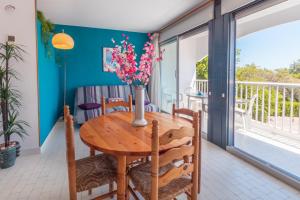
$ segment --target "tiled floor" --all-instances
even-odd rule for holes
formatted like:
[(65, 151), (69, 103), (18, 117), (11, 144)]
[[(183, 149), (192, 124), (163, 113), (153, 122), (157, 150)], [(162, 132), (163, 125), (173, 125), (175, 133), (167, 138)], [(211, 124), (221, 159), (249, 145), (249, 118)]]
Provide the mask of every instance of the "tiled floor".
[(246, 152), (279, 168), (300, 178), (300, 146), (297, 148), (290, 145), (285, 144), (276, 140), (276, 139), (266, 137), (267, 134), (263, 135), (249, 131), (243, 130), (236, 130), (235, 135), (234, 143), (236, 147)]
[[(203, 149), (202, 160), (203, 164), (202, 173), (202, 190), (200, 200), (251, 200), (300, 200), (300, 192), (292, 188), (252, 166), (226, 152), (219, 148), (203, 140)], [(50, 137), (44, 152), (39, 155), (23, 156), (17, 159), (16, 165), (10, 169), (0, 170), (0, 200), (26, 199), (35, 200), (39, 199), (44, 200), (52, 199), (50, 200), (68, 199), (68, 186), (67, 171), (65, 159), (65, 143), (62, 123), (57, 123), (54, 134)], [(88, 156), (88, 149), (79, 139), (77, 130), (76, 145), (76, 157)], [(77, 199), (91, 199), (86, 193), (80, 193)], [(102, 188), (94, 192), (94, 195), (102, 191), (107, 188)]]
[[(245, 130), (243, 127), (242, 120), (240, 116), (236, 115), (235, 122), (235, 132), (234, 143), (236, 147), (251, 155), (256, 157), (269, 163), (276, 167), (289, 173), (300, 178), (300, 134), (292, 133), (294, 134), (286, 134), (285, 132), (279, 133), (281, 132), (267, 125), (253, 121), (252, 121), (250, 126)], [(205, 135), (207, 132), (207, 119), (208, 115), (204, 111), (202, 119), (202, 131)], [(194, 106), (194, 109), (199, 109), (199, 106), (197, 107)], [(286, 123), (289, 124), (288, 118)], [(298, 118), (294, 121), (298, 122)]]

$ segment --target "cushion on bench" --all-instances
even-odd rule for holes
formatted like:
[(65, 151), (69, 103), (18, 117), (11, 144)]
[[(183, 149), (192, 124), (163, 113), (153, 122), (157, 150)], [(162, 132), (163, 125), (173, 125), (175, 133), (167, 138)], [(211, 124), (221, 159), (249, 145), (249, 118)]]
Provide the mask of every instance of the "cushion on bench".
[[(93, 103), (101, 104), (101, 97), (103, 96), (107, 98), (121, 98), (128, 102), (128, 95), (131, 94), (134, 101), (135, 98), (135, 93), (134, 88), (127, 85), (118, 85), (114, 86), (92, 86), (80, 87), (76, 89), (75, 96), (74, 114), (76, 122), (80, 125), (90, 119), (97, 117), (101, 115), (101, 108), (96, 109), (84, 110), (79, 107), (79, 105)], [(145, 106), (145, 112), (158, 112), (159, 110), (158, 106), (151, 103)], [(117, 107), (110, 109), (112, 108), (107, 109), (107, 113), (115, 111), (124, 110), (127, 108)], [(147, 92), (145, 92), (145, 101), (151, 102)], [(135, 106), (133, 104), (133, 110), (135, 110)]]

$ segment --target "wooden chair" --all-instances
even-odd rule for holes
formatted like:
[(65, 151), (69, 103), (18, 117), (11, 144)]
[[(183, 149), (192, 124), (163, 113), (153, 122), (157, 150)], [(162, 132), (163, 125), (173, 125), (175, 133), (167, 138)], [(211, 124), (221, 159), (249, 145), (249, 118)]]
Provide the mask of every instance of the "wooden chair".
[[(180, 108), (176, 109), (176, 107), (174, 103), (172, 109), (172, 114), (173, 116), (178, 115), (183, 118), (193, 123), (193, 119), (194, 111), (193, 111), (189, 109), (184, 108)], [(198, 193), (200, 193), (201, 187), (201, 166), (202, 164), (201, 159), (202, 145), (201, 128), (201, 123), (202, 111), (199, 111), (199, 126), (198, 124), (199, 130), (199, 159), (198, 182)]]
[[(118, 101), (106, 103), (105, 97), (103, 95), (101, 98), (101, 109), (102, 115), (105, 115), (106, 113), (106, 108), (111, 108), (119, 106), (122, 106), (129, 109), (127, 110), (130, 112), (132, 112), (132, 97), (130, 94), (128, 97), (129, 102), (128, 100), (128, 102), (120, 100)], [(95, 150), (92, 148), (90, 148), (90, 156), (95, 156)]]
[[(193, 113), (193, 128), (183, 127), (179, 129), (172, 129), (160, 136), (158, 134), (158, 123), (155, 119), (152, 123), (153, 124), (152, 131), (152, 148), (151, 161), (132, 168), (129, 172), (129, 176), (132, 182), (145, 199), (158, 200), (174, 199), (182, 193), (186, 193), (189, 199), (195, 200), (197, 199), (198, 179), (198, 157), (199, 153), (198, 151), (199, 129), (198, 131), (199, 118), (198, 113)], [(181, 139), (187, 137), (191, 137), (192, 141), (192, 145), (184, 145), (174, 148), (172, 148), (164, 152), (159, 152), (160, 145), (167, 145), (175, 140)], [(176, 166), (173, 161), (179, 159), (183, 161), (184, 160), (180, 166)], [(192, 161), (187, 161), (186, 157), (192, 157)]]
[(65, 105), (64, 108), (64, 121), (66, 122), (67, 117), (66, 119), (66, 117), (70, 115), (70, 110), (68, 105)]
[[(125, 107), (127, 112), (132, 112), (132, 96), (130, 95), (128, 95), (128, 102), (121, 100), (120, 100), (113, 102), (108, 102), (107, 104), (104, 96), (102, 96), (101, 101), (101, 107), (102, 115), (105, 115), (106, 113), (106, 109), (108, 108), (112, 108), (120, 106)], [(126, 160), (127, 164), (128, 169), (129, 168), (133, 166), (137, 165), (145, 161), (145, 157), (137, 156), (128, 156)]]
[[(128, 100), (128, 102), (120, 100), (118, 101), (106, 103), (105, 97), (103, 95), (101, 98), (101, 109), (102, 115), (105, 115), (106, 113), (106, 108), (111, 108), (119, 106), (122, 106), (128, 109), (129, 112), (132, 112), (132, 97), (130, 94), (128, 97), (129, 102)], [(90, 151), (90, 155), (93, 156), (95, 155), (95, 150), (91, 148)]]
[(106, 103), (105, 97), (103, 96), (102, 95), (101, 102), (101, 107), (102, 115), (105, 115), (106, 113), (106, 108), (112, 108), (120, 106), (127, 108), (129, 112), (132, 112), (132, 97), (130, 94), (128, 97), (128, 102), (120, 100), (119, 101), (111, 102)]
[[(108, 108), (112, 108), (120, 106), (127, 108), (127, 110), (125, 111), (132, 112), (132, 96), (130, 95), (128, 95), (128, 102), (121, 100), (106, 103), (106, 100), (104, 96), (101, 97), (101, 109), (102, 115), (105, 115), (106, 113), (106, 109)], [(128, 169), (141, 163), (144, 162), (145, 158), (140, 156), (128, 156), (126, 160)], [(90, 155), (95, 155), (95, 152), (92, 148), (90, 151)], [(128, 188), (131, 189), (132, 191), (132, 188)], [(128, 179), (127, 182), (128, 184)], [(127, 192), (128, 194), (128, 191)]]
[[(69, 190), (70, 200), (77, 200), (77, 192), (80, 192), (88, 190), (108, 184), (112, 185), (111, 184), (117, 180), (116, 169), (107, 155), (103, 154), (98, 155), (77, 160), (75, 160), (74, 139), (74, 134), (73, 117), (65, 112), (66, 116), (66, 132), (67, 162), (68, 168)], [(97, 200), (104, 199), (116, 194), (116, 191), (112, 191), (112, 189), (110, 189), (109, 193), (100, 196), (96, 198)]]

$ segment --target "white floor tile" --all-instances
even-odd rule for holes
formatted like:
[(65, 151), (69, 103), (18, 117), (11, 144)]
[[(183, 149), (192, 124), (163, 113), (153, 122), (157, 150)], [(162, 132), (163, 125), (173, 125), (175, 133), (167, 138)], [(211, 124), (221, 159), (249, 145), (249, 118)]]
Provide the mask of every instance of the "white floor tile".
[[(201, 194), (199, 199), (204, 200), (274, 200), (278, 199), (283, 200), (300, 200), (300, 192), (294, 189), (241, 160), (212, 144), (204, 140), (203, 143), (202, 164), (202, 177)], [(67, 169), (65, 157), (65, 145), (64, 128), (62, 122), (58, 122), (55, 128), (55, 135), (52, 136), (44, 153), (37, 155), (22, 156), (18, 158), (15, 166), (11, 168), (0, 171), (0, 200), (18, 200), (22, 199), (39, 200), (64, 200), (68, 199), (68, 188)], [(78, 133), (78, 129), (76, 129), (76, 158), (88, 156), (90, 150), (80, 140)], [(102, 193), (107, 190), (107, 186), (93, 191), (93, 196), (88, 196), (87, 192), (79, 193), (77, 198), (80, 200), (89, 199)], [(185, 199), (184, 194), (177, 199)]]

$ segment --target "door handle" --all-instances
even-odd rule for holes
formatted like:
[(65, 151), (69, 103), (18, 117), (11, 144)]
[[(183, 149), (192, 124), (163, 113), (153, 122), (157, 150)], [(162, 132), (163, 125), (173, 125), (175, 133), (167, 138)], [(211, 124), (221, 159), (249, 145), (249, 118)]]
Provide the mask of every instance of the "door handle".
[(221, 96), (223, 98), (225, 98), (225, 93), (222, 93)]
[(211, 91), (210, 92), (209, 90), (208, 95), (211, 96)]

